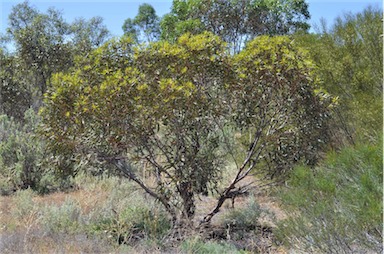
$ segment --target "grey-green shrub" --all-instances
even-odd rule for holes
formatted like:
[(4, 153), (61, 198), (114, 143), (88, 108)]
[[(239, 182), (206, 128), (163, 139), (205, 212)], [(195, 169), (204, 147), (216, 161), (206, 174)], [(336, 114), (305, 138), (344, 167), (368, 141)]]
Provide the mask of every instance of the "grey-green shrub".
[(25, 190), (20, 190), (15, 193), (14, 198), (14, 205), (12, 211), (12, 215), (19, 220), (22, 219), (27, 216), (32, 212), (38, 210), (38, 207), (33, 200), (33, 196), (34, 198), (36, 194), (31, 189), (27, 189)]
[(52, 233), (74, 233), (81, 230), (82, 223), (81, 218), (82, 220), (82, 211), (80, 206), (74, 199), (67, 198), (63, 204), (59, 205), (52, 205), (46, 206), (43, 210), (43, 215), (41, 223), (45, 230), (45, 232)]
[(36, 131), (39, 121), (39, 117), (31, 109), (25, 112), (24, 123), (23, 125), (17, 122), (5, 115), (0, 115), (0, 192), (3, 194), (8, 194), (13, 191), (20, 189), (32, 188), (34, 190), (41, 192), (46, 192), (56, 181), (54, 174), (49, 168), (45, 168), (43, 164), (45, 153), (45, 147), (43, 141), (36, 136)]
[[(103, 202), (101, 206), (94, 208), (83, 220), (86, 225), (89, 234), (102, 235), (106, 236), (116, 243), (131, 243), (135, 240), (147, 238), (161, 240), (166, 234), (171, 226), (170, 221), (165, 212), (158, 204), (151, 199), (147, 200), (145, 196), (139, 191), (137, 191), (135, 186), (127, 180), (123, 181), (117, 177), (110, 177), (104, 178), (99, 176), (94, 184), (88, 182), (86, 185), (90, 188), (96, 188), (97, 185), (108, 193), (108, 199)], [(85, 177), (82, 182), (86, 181)]]
[(329, 154), (324, 163), (313, 171), (306, 167), (297, 167), (288, 183), (289, 188), (282, 189), (281, 199), (288, 213), (288, 218), (280, 223), (277, 233), (280, 239), (289, 246), (302, 249), (306, 251), (318, 251), (330, 253), (346, 253), (370, 251), (376, 253), (382, 253), (383, 203), (382, 204), (383, 186), (382, 146), (380, 141), (375, 144), (361, 144), (354, 147), (347, 147), (340, 151)]
[(182, 253), (195, 254), (210, 254), (239, 253), (244, 253), (243, 251), (239, 251), (236, 247), (227, 243), (220, 243), (211, 241), (207, 241), (205, 242), (198, 238), (191, 238), (193, 239), (185, 240), (181, 245), (181, 247)]
[(256, 201), (252, 196), (250, 200), (244, 207), (242, 207), (233, 209), (225, 216), (224, 221), (223, 221), (225, 225), (238, 228), (247, 229), (254, 229), (258, 225), (258, 221), (262, 213), (265, 212)]

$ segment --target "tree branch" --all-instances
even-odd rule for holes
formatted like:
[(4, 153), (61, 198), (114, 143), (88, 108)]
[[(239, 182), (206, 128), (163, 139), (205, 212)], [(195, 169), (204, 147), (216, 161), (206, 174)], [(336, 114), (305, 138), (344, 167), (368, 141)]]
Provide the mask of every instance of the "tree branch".
[(119, 170), (127, 177), (131, 180), (138, 184), (144, 191), (154, 198), (158, 200), (162, 203), (166, 210), (172, 217), (173, 224), (177, 221), (177, 216), (175, 210), (171, 206), (169, 200), (164, 196), (159, 194), (152, 190), (140, 179), (134, 174), (131, 164), (127, 163), (124, 159), (120, 157), (120, 158), (115, 157), (113, 158), (103, 158), (105, 159)]

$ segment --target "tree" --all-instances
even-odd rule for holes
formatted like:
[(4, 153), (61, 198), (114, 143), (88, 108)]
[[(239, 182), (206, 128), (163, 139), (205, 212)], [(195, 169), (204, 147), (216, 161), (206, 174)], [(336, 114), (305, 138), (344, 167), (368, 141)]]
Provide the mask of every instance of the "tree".
[(372, 7), (367, 7), (364, 11), (355, 14), (349, 13), (343, 15), (337, 18), (335, 24), (329, 29), (324, 22), (318, 34), (304, 35), (296, 35), (295, 40), (300, 46), (307, 49), (317, 68), (318, 74), (323, 81), (323, 86), (332, 94), (339, 97), (340, 105), (334, 112), (336, 124), (342, 132), (337, 132), (335, 136), (341, 141), (345, 139), (350, 143), (354, 143), (356, 138), (360, 136), (371, 136), (371, 132), (377, 132), (382, 127), (382, 95), (383, 73), (383, 62), (381, 57), (375, 57), (381, 54), (383, 47), (383, 41), (379, 38), (383, 28), (382, 17), (383, 19), (382, 11)]
[(31, 107), (36, 110), (40, 107), (43, 95), (46, 91), (50, 84), (52, 74), (58, 72), (64, 72), (73, 66), (75, 57), (79, 55), (86, 55), (89, 51), (105, 42), (108, 32), (102, 23), (102, 19), (97, 17), (87, 21), (83, 19), (78, 19), (71, 25), (64, 21), (61, 12), (51, 8), (45, 13), (41, 13), (27, 2), (24, 2), (13, 7), (11, 14), (9, 16), (9, 25), (6, 36), (0, 39), (15, 44), (16, 51), (9, 53), (2, 49), (0, 53), (3, 67), (0, 72), (0, 108), (1, 112), (13, 117), (17, 120), (23, 121), (25, 110)]
[[(171, 216), (174, 227), (189, 225), (194, 217), (196, 206), (195, 199), (198, 194), (219, 193), (217, 206), (201, 221), (208, 224), (226, 199), (236, 197), (249, 187), (241, 185), (242, 180), (250, 174), (256, 172), (269, 177), (281, 176), (297, 161), (315, 162), (317, 151), (325, 141), (328, 98), (320, 93), (315, 93), (311, 76), (311, 69), (302, 53), (293, 47), (289, 39), (282, 37), (275, 38), (263, 37), (255, 41), (241, 54), (233, 60), (221, 39), (208, 32), (195, 36), (187, 34), (179, 38), (177, 43), (159, 42), (150, 44), (145, 48), (132, 50), (132, 38), (126, 38), (108, 43), (91, 54), (87, 65), (80, 62), (70, 74), (56, 74), (53, 88), (46, 97), (46, 107), (42, 110), (44, 126), (43, 132), (50, 142), (52, 147), (70, 149), (93, 161), (97, 159), (117, 168), (119, 172), (139, 185), (142, 189), (161, 203)], [(246, 146), (241, 165), (235, 155), (238, 151), (230, 143), (230, 134), (224, 130), (233, 127), (244, 135), (252, 135), (250, 141), (238, 140)], [(217, 186), (228, 156), (235, 158), (237, 174), (227, 187), (220, 191)], [(136, 169), (145, 161), (155, 181), (151, 184), (143, 180)], [(125, 56), (118, 59), (125, 61), (115, 66), (108, 56)], [(116, 51), (120, 54), (109, 54)]]
[(211, 0), (207, 1), (197, 0), (174, 0), (173, 3), (171, 13), (165, 15), (161, 22), (162, 39), (173, 40), (185, 32), (198, 33), (205, 30), (209, 31), (219, 36), (226, 41), (234, 52), (239, 52), (242, 47), (249, 41), (259, 35), (277, 35), (290, 34), (299, 31), (306, 31), (310, 28), (306, 22), (309, 18), (308, 6), (304, 0), (282, 0), (276, 1), (260, 0), (256, 1), (248, 0)]
[(109, 31), (103, 23), (103, 19), (100, 17), (94, 17), (89, 20), (86, 20), (82, 18), (77, 19), (71, 24), (70, 28), (72, 33), (72, 37), (71, 42), (75, 48), (76, 55), (84, 54), (90, 51), (95, 48), (100, 46), (105, 43), (109, 36)]
[(171, 42), (175, 42), (180, 36), (188, 32), (192, 34), (198, 34), (204, 31), (204, 26), (199, 18), (191, 15), (198, 7), (201, 1), (183, 1), (175, 0), (172, 4), (172, 9), (170, 13), (165, 15), (160, 21), (161, 33), (161, 39), (166, 40)]
[(0, 48), (0, 59), (1, 63), (0, 76), (0, 114), (5, 114), (20, 122), (24, 120), (24, 113), (33, 103), (33, 87), (30, 83), (26, 81), (25, 73), (18, 73), (18, 67), (20, 64), (20, 59), (17, 57), (11, 55), (4, 50)]
[(123, 25), (122, 28), (124, 32), (124, 35), (130, 36), (136, 41), (138, 41), (138, 34), (139, 32), (136, 27), (133, 20), (130, 18), (129, 18), (125, 20)]
[(319, 85), (319, 81), (313, 73), (313, 66), (305, 53), (295, 46), (289, 38), (282, 36), (269, 37), (261, 35), (249, 43), (244, 50), (234, 57), (234, 69), (236, 74), (236, 82), (227, 88), (230, 104), (232, 121), (235, 125), (235, 129), (240, 135), (239, 145), (242, 149), (240, 151), (230, 150), (231, 157), (236, 158), (236, 154), (242, 154), (239, 159), (235, 161), (237, 174), (224, 190), (220, 193), (217, 204), (211, 212), (204, 218), (204, 222), (209, 222), (215, 214), (219, 212), (225, 200), (232, 198), (248, 190), (249, 185), (243, 185), (242, 181), (250, 175), (256, 176), (256, 181), (261, 181), (262, 185), (284, 180), (294, 165), (298, 163), (303, 163), (307, 165), (315, 165), (319, 157), (319, 153), (326, 145), (329, 137), (328, 122), (330, 118), (329, 109), (334, 106), (334, 100)]
[(159, 19), (154, 8), (149, 4), (143, 3), (145, 4), (140, 5), (138, 10), (138, 14), (136, 16), (133, 20), (129, 18), (124, 21), (123, 28), (122, 26), (125, 35), (131, 35), (135, 39), (140, 39), (145, 38), (147, 42), (156, 41), (159, 37), (160, 34)]
[(70, 51), (65, 42), (66, 36), (70, 34), (68, 24), (64, 22), (60, 13), (52, 8), (48, 10), (46, 14), (40, 13), (26, 2), (14, 6), (9, 17), (9, 26), (7, 33), (12, 41), (14, 42), (21, 61), (23, 62), (24, 68), (33, 72), (33, 82), (39, 90), (39, 94), (43, 94), (46, 90), (52, 73), (60, 71), (67, 68), (71, 63)]
[[(221, 75), (224, 71), (225, 66), (222, 42), (211, 34), (194, 37), (187, 36), (180, 38), (178, 45), (161, 42), (152, 44), (146, 49), (135, 54), (136, 64), (115, 69), (113, 65), (96, 65), (102, 56), (109, 56), (103, 53), (110, 47), (109, 43), (94, 52), (91, 56), (93, 67), (82, 66), (71, 75), (57, 75), (55, 81), (55, 90), (51, 92), (47, 98), (45, 112), (45, 121), (48, 127), (46, 134), (54, 144), (68, 146), (78, 151), (84, 149), (85, 153), (94, 152), (96, 157), (114, 165), (129, 178), (137, 183), (151, 195), (160, 201), (171, 215), (175, 224), (182, 223), (182, 218), (193, 218), (195, 207), (194, 200), (196, 193), (205, 193), (214, 186), (214, 181), (219, 177), (217, 165), (220, 161), (217, 150), (218, 146), (217, 128), (213, 117), (220, 104), (212, 103), (208, 91), (214, 80), (222, 79)], [(135, 174), (133, 167), (145, 160), (153, 169), (152, 173), (157, 179), (155, 187), (148, 186)], [(122, 46), (131, 43), (128, 38), (118, 44)], [(127, 54), (127, 58), (133, 58), (133, 54)], [(80, 126), (83, 120), (85, 125)]]

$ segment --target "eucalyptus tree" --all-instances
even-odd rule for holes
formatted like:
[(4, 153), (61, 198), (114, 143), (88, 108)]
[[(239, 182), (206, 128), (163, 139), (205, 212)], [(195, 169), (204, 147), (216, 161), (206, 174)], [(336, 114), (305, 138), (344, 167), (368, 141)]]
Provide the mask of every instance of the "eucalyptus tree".
[(6, 34), (1, 38), (15, 46), (13, 52), (7, 52), (3, 46), (1, 54), (2, 62), (2, 68), (0, 72), (1, 78), (1, 103), (2, 112), (21, 120), (23, 119), (25, 109), (32, 107), (36, 110), (40, 107), (43, 95), (47, 90), (51, 82), (51, 78), (54, 73), (67, 71), (74, 63), (74, 57), (81, 55), (86, 55), (86, 53), (99, 46), (108, 38), (109, 32), (102, 23), (102, 19), (98, 17), (93, 18), (88, 21), (83, 19), (78, 19), (72, 24), (67, 23), (63, 18), (62, 13), (50, 7), (46, 12), (41, 12), (28, 2), (24, 2), (14, 6), (8, 18), (9, 22)]
[(109, 39), (110, 35), (109, 31), (103, 23), (103, 18), (97, 16), (87, 20), (83, 18), (78, 18), (70, 25), (71, 33), (71, 37), (70, 41), (73, 46), (75, 51), (75, 55), (79, 55), (88, 53), (93, 49), (99, 47)]
[(33, 103), (33, 85), (27, 81), (26, 76), (30, 76), (32, 74), (29, 72), (20, 73), (18, 68), (20, 64), (20, 58), (7, 52), (4, 48), (0, 48), (0, 60), (1, 64), (0, 75), (0, 114), (4, 114), (9, 116), (18, 121), (23, 121), (24, 117), (24, 113)]
[(229, 43), (230, 48), (235, 52), (239, 52), (242, 47), (249, 41), (259, 35), (277, 35), (290, 34), (299, 31), (307, 31), (309, 28), (307, 21), (310, 17), (308, 10), (308, 4), (303, 0), (281, 0), (275, 1), (260, 0), (174, 0), (171, 12), (163, 17), (161, 21), (161, 38), (172, 41), (185, 32), (198, 33), (207, 30), (221, 37), (225, 42)]
[[(244, 183), (244, 179), (251, 175), (257, 175), (257, 179), (265, 183), (283, 179), (295, 163), (302, 162), (312, 165), (316, 162), (319, 152), (327, 142), (328, 107), (332, 106), (331, 97), (321, 90), (312, 71), (312, 66), (303, 52), (292, 45), (292, 41), (285, 37), (260, 37), (251, 42), (243, 52), (235, 56), (229, 55), (225, 43), (217, 36), (207, 32), (199, 35), (184, 34), (173, 44), (163, 41), (152, 43), (144, 47), (133, 49), (134, 42), (130, 36), (108, 42), (77, 63), (70, 73), (60, 73), (55, 75), (52, 89), (48, 92), (42, 112), (44, 127), (43, 132), (50, 144), (51, 149), (76, 152), (83, 160), (98, 161), (114, 166), (123, 175), (137, 184), (148, 194), (159, 201), (168, 212), (175, 228), (193, 224), (196, 211), (196, 198), (200, 195), (214, 194), (218, 199), (211, 212), (201, 219), (202, 224), (208, 223), (219, 211), (226, 199), (233, 198), (248, 190), (250, 186)], [(227, 166), (235, 167), (232, 181), (222, 184), (223, 170)], [(154, 181), (145, 181), (137, 169), (145, 162)], [(233, 132), (238, 132), (237, 138), (233, 139)]]
[(24, 69), (33, 72), (33, 80), (30, 81), (35, 84), (40, 94), (45, 93), (52, 74), (67, 68), (71, 65), (71, 57), (70, 49), (66, 43), (66, 36), (70, 34), (69, 26), (63, 19), (61, 13), (52, 8), (48, 9), (47, 13), (41, 13), (27, 2), (24, 2), (13, 7), (9, 17), (9, 25), (7, 33), (14, 44), (15, 44), (16, 50)]
[(138, 41), (142, 41), (151, 42), (158, 40), (160, 35), (160, 29), (159, 22), (160, 18), (158, 17), (154, 8), (150, 4), (144, 3), (139, 6), (138, 13), (133, 20), (130, 18), (126, 19), (122, 27), (125, 35), (129, 35)]

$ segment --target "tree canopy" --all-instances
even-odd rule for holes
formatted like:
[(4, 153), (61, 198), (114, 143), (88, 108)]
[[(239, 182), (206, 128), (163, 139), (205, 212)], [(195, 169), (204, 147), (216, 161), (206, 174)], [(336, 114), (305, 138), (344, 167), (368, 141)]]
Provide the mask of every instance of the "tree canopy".
[(261, 0), (211, 0), (207, 1), (199, 0), (174, 0), (172, 6), (171, 12), (163, 17), (161, 21), (161, 38), (168, 40), (173, 41), (185, 32), (198, 33), (205, 31), (209, 31), (221, 37), (235, 52), (239, 52), (246, 42), (250, 41), (258, 35), (279, 35), (290, 34), (299, 31), (306, 31), (310, 28), (306, 22), (310, 17), (308, 10), (308, 4), (303, 0), (281, 0), (277, 1)]
[(139, 6), (138, 13), (133, 19), (130, 18), (126, 19), (122, 27), (125, 35), (129, 35), (133, 38), (138, 41), (145, 41), (149, 42), (156, 41), (159, 37), (160, 33), (159, 20), (160, 20), (156, 13), (155, 9), (149, 4), (144, 3)]
[[(381, 141), (383, 68), (382, 49), (383, 13), (372, 6), (357, 14), (345, 13), (330, 27), (323, 23), (317, 33), (308, 33), (308, 4), (303, 0), (174, 0), (170, 12), (160, 19), (151, 5), (141, 4), (135, 17), (126, 19), (123, 25), (124, 36), (112, 38), (100, 17), (88, 19), (79, 18), (70, 23), (65, 21), (61, 12), (51, 8), (44, 13), (26, 2), (14, 6), (7, 31), (0, 39), (0, 192), (7, 194), (17, 190), (31, 188), (41, 193), (68, 188), (70, 182), (77, 184), (78, 171), (87, 170), (87, 176), (105, 180), (113, 175), (130, 180), (129, 187), (118, 191), (137, 193), (144, 192), (143, 201), (151, 197), (159, 204), (159, 213), (146, 210), (140, 222), (131, 223), (133, 216), (124, 216), (125, 209), (115, 210), (109, 205), (100, 210), (111, 212), (111, 216), (96, 219), (96, 233), (106, 232), (120, 243), (150, 236), (149, 231), (182, 235), (188, 227), (201, 233), (223, 208), (226, 200), (236, 198), (272, 185), (288, 193), (286, 202), (292, 209), (284, 225), (280, 225), (283, 241), (305, 241), (305, 250), (355, 250), (356, 245), (368, 243), (367, 248), (381, 250), (379, 226), (380, 206), (377, 202), (382, 192), (382, 180), (379, 176), (382, 164), (381, 149), (377, 149)], [(240, 214), (234, 209), (230, 219), (221, 220), (229, 237), (234, 227), (256, 230), (261, 209), (254, 202)], [(356, 188), (370, 195), (350, 195)], [(208, 199), (211, 210), (198, 205)], [(10, 51), (3, 45), (12, 42), (16, 50)], [(359, 232), (350, 232), (350, 224)], [(333, 210), (348, 211), (341, 215)], [(352, 215), (355, 223), (347, 223)], [(350, 142), (352, 149), (343, 149)], [(336, 225), (346, 225), (341, 231)], [(364, 206), (369, 214), (361, 212)], [(303, 193), (311, 194), (303, 199)]]
[(70, 24), (65, 21), (61, 13), (53, 8), (48, 9), (45, 13), (39, 11), (28, 2), (24, 2), (14, 6), (9, 16), (9, 25), (4, 38), (8, 41), (13, 43), (15, 47), (15, 52), (7, 52), (4, 47), (1, 51), (2, 62), (1, 77), (1, 85), (0, 96), (2, 99), (1, 112), (9, 114), (17, 119), (22, 120), (26, 109), (33, 107), (35, 110), (41, 106), (43, 94), (48, 90), (46, 89), (50, 86), (52, 74), (59, 72), (64, 72), (74, 65), (74, 58), (85, 54), (105, 42), (109, 35), (108, 31), (102, 23), (102, 18), (96, 17), (89, 20), (79, 19)]

